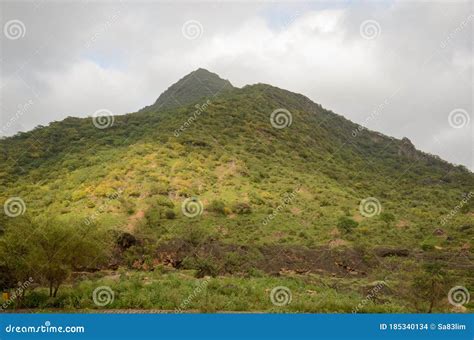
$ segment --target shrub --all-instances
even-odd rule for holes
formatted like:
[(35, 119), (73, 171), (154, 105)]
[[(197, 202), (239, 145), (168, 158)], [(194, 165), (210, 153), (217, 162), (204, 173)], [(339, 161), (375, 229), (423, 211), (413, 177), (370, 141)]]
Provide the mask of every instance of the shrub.
[(216, 277), (218, 274), (218, 269), (216, 265), (208, 259), (198, 258), (196, 261), (197, 271), (196, 276), (197, 278), (201, 278), (207, 276)]
[(250, 214), (252, 211), (250, 205), (246, 203), (242, 202), (240, 203), (236, 203), (233, 208), (233, 211), (238, 214)]
[(173, 210), (169, 209), (165, 212), (165, 217), (168, 219), (174, 219), (176, 218), (176, 214)]
[(206, 276), (210, 276), (214, 277), (218, 275), (218, 266), (209, 259), (205, 258), (195, 257), (188, 257), (182, 261), (181, 265), (183, 269), (193, 269), (197, 270), (195, 275), (198, 279)]
[(219, 200), (214, 200), (209, 204), (208, 209), (209, 211), (221, 214), (225, 214), (225, 204), (223, 201)]
[(194, 246), (197, 246), (202, 243), (209, 237), (209, 233), (204, 229), (196, 226), (190, 226), (192, 227), (185, 228), (183, 236), (182, 236), (184, 240), (190, 243)]
[(351, 218), (345, 216), (340, 218), (337, 226), (345, 232), (347, 233), (358, 226), (358, 223)]
[(151, 208), (146, 212), (145, 217), (147, 222), (147, 226), (150, 227), (155, 227), (160, 225), (160, 216), (161, 218), (160, 212), (158, 209), (154, 208)]
[(49, 297), (47, 293), (43, 291), (32, 291), (32, 292), (26, 295), (24, 303), (25, 307), (30, 308), (43, 308), (47, 303), (49, 299)]
[(382, 212), (380, 215), (380, 219), (384, 222), (385, 222), (388, 227), (392, 222), (396, 221), (395, 220), (395, 216), (391, 213)]
[(159, 206), (162, 206), (167, 207), (172, 209), (174, 208), (174, 204), (169, 198), (162, 196), (158, 196), (156, 200), (156, 204)]
[(426, 241), (421, 244), (421, 247), (423, 251), (430, 251), (434, 249), (435, 248), (434, 244), (430, 241)]

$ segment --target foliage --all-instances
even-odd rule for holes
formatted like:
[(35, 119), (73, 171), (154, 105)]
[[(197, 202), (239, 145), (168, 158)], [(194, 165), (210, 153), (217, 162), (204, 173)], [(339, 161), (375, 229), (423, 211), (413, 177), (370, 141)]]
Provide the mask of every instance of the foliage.
[(452, 282), (452, 278), (450, 278), (448, 274), (443, 268), (441, 264), (436, 262), (434, 263), (427, 263), (423, 264), (423, 271), (415, 276), (412, 287), (413, 289), (413, 300), (417, 306), (421, 305), (428, 304), (427, 309), (423, 312), (431, 313), (436, 306), (446, 294)]
[(395, 215), (391, 214), (393, 213), (382, 212), (380, 215), (380, 219), (384, 222), (385, 222), (387, 226), (388, 226), (396, 220)]
[[(467, 188), (474, 188), (474, 175), (465, 168), (455, 166), (410, 147), (407, 142), (364, 129), (300, 95), (264, 84), (229, 89), (214, 96), (203, 112), (176, 137), (175, 131), (188, 121), (206, 96), (195, 83), (180, 84), (179, 107), (163, 105), (169, 92), (155, 105), (135, 113), (115, 117), (113, 126), (99, 131), (89, 119), (70, 118), (0, 140), (0, 201), (2, 205), (9, 197), (21, 197), (34, 221), (27, 221), (26, 215), (13, 218), (0, 213), (0, 273), (11, 275), (20, 282), (32, 275), (48, 288), (70, 280), (70, 272), (84, 265), (91, 254), (100, 255), (114, 245), (103, 230), (129, 231), (144, 243), (114, 255), (115, 259), (130, 267), (145, 260), (153, 264), (157, 243), (178, 239), (195, 249), (206, 240), (219, 238), (224, 244), (257, 247), (268, 245), (313, 248), (343, 245), (355, 251), (363, 249), (370, 255), (376, 246), (397, 247), (417, 251), (423, 248), (422, 256), (439, 256), (461, 252), (473, 234), (471, 214), (474, 198), (463, 204)], [(272, 310), (259, 299), (264, 284), (281, 283), (263, 276), (255, 267), (243, 272), (252, 278), (239, 278), (245, 260), (238, 254), (230, 252), (221, 256), (219, 263), (201, 263), (201, 273), (213, 273), (212, 265), (224, 268), (237, 277), (223, 278), (214, 292), (220, 291), (221, 284), (234, 284), (242, 289), (228, 305), (220, 294), (213, 295), (208, 305), (199, 308), (222, 310)], [(148, 290), (135, 296), (126, 276), (117, 286), (125, 296), (116, 306), (158, 306), (162, 308), (175, 308), (162, 297), (178, 298), (172, 294), (189, 293), (189, 281), (180, 293), (164, 293), (155, 299)], [(331, 300), (319, 301), (315, 298), (291, 306), (297, 311), (351, 311), (349, 305), (361, 297), (330, 291)], [(82, 250), (90, 243), (86, 250), (58, 254), (49, 268), (46, 259), (53, 246), (78, 229), (83, 231), (83, 216), (90, 217), (90, 239), (70, 238)], [(276, 108), (286, 108), (292, 115), (292, 125), (283, 129), (274, 129), (268, 119)], [(375, 196), (381, 203), (384, 212), (378, 217), (365, 217), (360, 214), (360, 201)], [(193, 218), (182, 214), (181, 205), (187, 197), (197, 197), (203, 209)], [(465, 264), (457, 257), (458, 267), (443, 262), (461, 279), (468, 276)], [(369, 275), (385, 277), (384, 267), (371, 257)], [(68, 286), (68, 300), (57, 304), (87, 306)], [(298, 289), (304, 289), (305, 283), (301, 278), (282, 282)], [(228, 83), (205, 73), (206, 81), (217, 87)], [(92, 282), (77, 288), (80, 296), (90, 296)], [(156, 283), (168, 288), (177, 282), (176, 276)], [(354, 278), (346, 290), (354, 292), (363, 279)], [(33, 232), (34, 226), (47, 230), (43, 241)], [(399, 264), (405, 259), (387, 258), (388, 266)], [(39, 294), (35, 299), (37, 305), (50, 306)], [(403, 269), (393, 274), (402, 281), (408, 270)], [(430, 237), (442, 223), (443, 236)], [(398, 302), (385, 310), (403, 311)], [(244, 302), (247, 289), (256, 302)], [(258, 294), (250, 285), (256, 282), (262, 285)], [(94, 240), (102, 240), (101, 250), (93, 244)], [(372, 306), (374, 311), (384, 310), (383, 306)]]
[(344, 216), (342, 217), (340, 217), (338, 222), (337, 226), (345, 232), (348, 233), (358, 226), (358, 223), (351, 218)]
[(10, 269), (18, 282), (26, 281), (29, 277), (38, 282), (43, 281), (49, 286), (49, 296), (55, 296), (61, 284), (66, 280), (73, 269), (86, 268), (93, 268), (99, 264), (105, 254), (108, 243), (101, 229), (92, 224), (88, 226), (71, 220), (48, 219), (37, 219), (23, 218), (10, 226), (1, 240), (0, 247), (0, 252), (3, 265)]

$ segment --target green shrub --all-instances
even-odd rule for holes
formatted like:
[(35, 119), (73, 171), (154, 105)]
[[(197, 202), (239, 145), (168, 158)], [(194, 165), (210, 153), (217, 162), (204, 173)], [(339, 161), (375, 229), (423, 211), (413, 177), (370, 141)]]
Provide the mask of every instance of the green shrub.
[(202, 258), (198, 258), (196, 262), (197, 270), (196, 276), (197, 278), (201, 278), (207, 276), (216, 277), (218, 274), (218, 267), (211, 260)]
[(242, 203), (236, 203), (233, 207), (233, 212), (237, 214), (250, 214), (252, 211), (250, 205), (244, 202), (240, 202)]
[(218, 275), (218, 266), (211, 260), (207, 258), (195, 257), (187, 257), (182, 261), (181, 266), (184, 269), (195, 269), (196, 273), (195, 275), (198, 279), (206, 276), (210, 276), (215, 277)]
[(158, 196), (156, 200), (156, 204), (159, 206), (167, 207), (173, 209), (174, 207), (174, 203), (168, 198), (164, 196)]
[(337, 223), (338, 228), (343, 229), (341, 230), (347, 233), (358, 226), (358, 223), (351, 218), (344, 216), (340, 218), (338, 224)]
[(33, 291), (30, 293), (25, 295), (24, 304), (25, 308), (44, 308), (46, 305), (49, 298), (48, 294), (44, 291)]
[(167, 211), (166, 209), (165, 216), (168, 219), (174, 219), (176, 218), (176, 214), (173, 210), (169, 209)]
[(207, 207), (209, 211), (224, 215), (225, 215), (225, 204), (223, 201), (219, 200), (213, 200)]
[(183, 233), (182, 238), (186, 241), (190, 243), (194, 246), (197, 246), (205, 241), (209, 237), (209, 233), (205, 229), (195, 226), (191, 226), (184, 229)]
[(392, 222), (394, 222), (396, 220), (395, 215), (391, 214), (393, 213), (382, 212), (380, 215), (380, 219), (384, 222), (385, 222), (388, 227)]
[(426, 241), (421, 244), (421, 247), (424, 252), (425, 251), (430, 251), (434, 249), (435, 249), (435, 245), (430, 241)]

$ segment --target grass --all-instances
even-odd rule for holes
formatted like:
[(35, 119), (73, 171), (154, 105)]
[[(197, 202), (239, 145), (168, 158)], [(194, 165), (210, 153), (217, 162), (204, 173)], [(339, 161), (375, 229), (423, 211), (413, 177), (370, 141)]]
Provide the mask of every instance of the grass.
[[(120, 274), (98, 278), (84, 279), (65, 287), (56, 299), (48, 298), (46, 290), (36, 289), (28, 295), (25, 301), (25, 307), (38, 309), (38, 311), (59, 308), (69, 311), (77, 309), (140, 309), (175, 311), (179, 308), (184, 312), (267, 312), (271, 313), (318, 312), (331, 312), (350, 313), (366, 297), (362, 294), (340, 289), (329, 288), (335, 281), (330, 279), (323, 280), (319, 277), (284, 277), (278, 278), (265, 276), (261, 277), (221, 277), (196, 279), (192, 271), (166, 272), (157, 272), (121, 271)], [(394, 297), (389, 297), (382, 303), (367, 302), (359, 311), (364, 313), (377, 312), (407, 312), (406, 307)], [(103, 307), (95, 305), (92, 298), (94, 289), (102, 286), (110, 287), (114, 293), (113, 302)], [(291, 291), (292, 299), (288, 305), (278, 306), (272, 304), (270, 297), (272, 289), (281, 286), (287, 287)], [(354, 285), (349, 279), (346, 284)], [(183, 303), (187, 298), (190, 303)], [(203, 287), (198, 292), (197, 287)]]

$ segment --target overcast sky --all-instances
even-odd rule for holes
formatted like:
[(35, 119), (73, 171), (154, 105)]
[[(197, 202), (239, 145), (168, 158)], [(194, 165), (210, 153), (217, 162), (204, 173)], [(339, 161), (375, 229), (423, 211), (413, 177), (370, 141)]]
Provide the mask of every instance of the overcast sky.
[(186, 74), (197, 68), (202, 67), (217, 73), (237, 86), (262, 82), (300, 93), (355, 122), (396, 138), (409, 137), (418, 149), (438, 155), (447, 160), (474, 169), (473, 63), (473, 35), (474, 13), (473, 2), (445, 1), (429, 2), (413, 1), (357, 2), (353, 1), (309, 2), (228, 2), (224, 1), (186, 2), (140, 1), (104, 2), (84, 1), (55, 1), (1, 2), (0, 136), (7, 136), (71, 116), (86, 117), (103, 108), (118, 114), (133, 112), (154, 102), (161, 92)]

